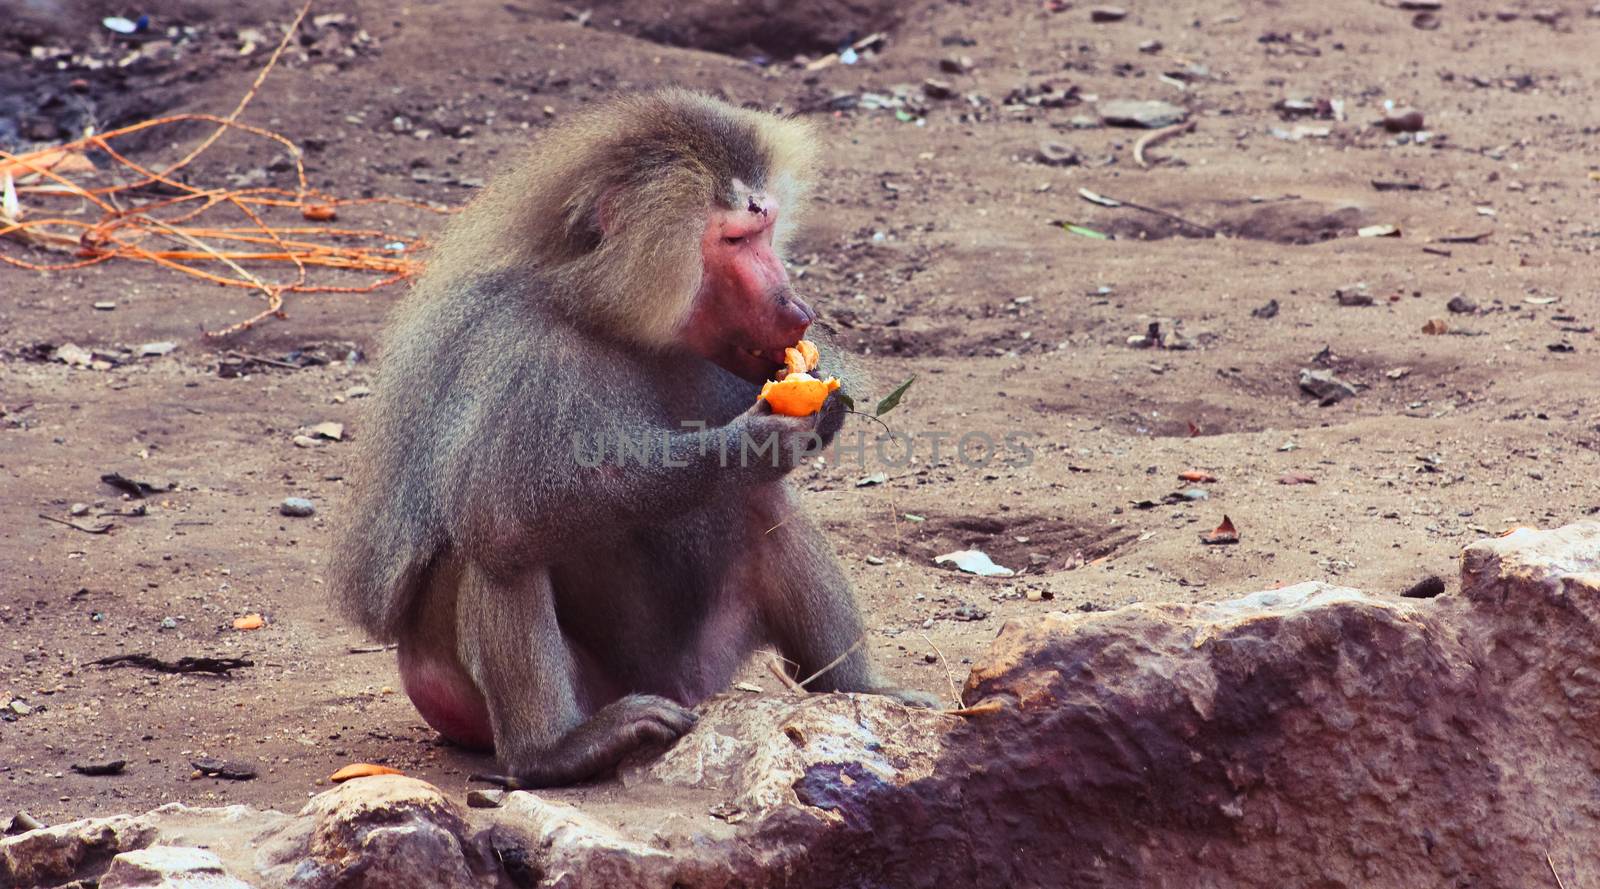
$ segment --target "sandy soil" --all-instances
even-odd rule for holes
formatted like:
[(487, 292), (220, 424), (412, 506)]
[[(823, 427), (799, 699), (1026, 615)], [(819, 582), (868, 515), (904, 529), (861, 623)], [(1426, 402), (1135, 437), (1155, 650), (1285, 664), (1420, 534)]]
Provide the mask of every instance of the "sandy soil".
[[(873, 372), (878, 395), (914, 372), (919, 378), (890, 422), (902, 434), (1015, 435), (1032, 456), (977, 465), (918, 443), (912, 463), (840, 461), (796, 475), (854, 578), (871, 627), (870, 650), (901, 683), (946, 693), (1006, 618), (1046, 610), (1227, 597), (1306, 578), (1395, 593), (1431, 573), (1450, 578), (1461, 546), (1512, 525), (1554, 526), (1600, 511), (1600, 309), (1596, 91), (1600, 18), (1584, 4), (1446, 1), (1435, 23), (1373, 0), (1132, 4), (1126, 20), (1094, 24), (1084, 3), (931, 3), (888, 19), (888, 39), (856, 63), (807, 72), (784, 56), (762, 68), (762, 33), (722, 55), (624, 34), (604, 6), (582, 24), (553, 3), (320, 1), (314, 12), (348, 17), (307, 33), (245, 115), (302, 143), (317, 187), (455, 205), (553, 119), (611, 92), (675, 82), (811, 116), (827, 139), (827, 168), (810, 225), (793, 257), (801, 284)], [(295, 807), (347, 761), (385, 762), (459, 793), (488, 760), (440, 744), (398, 692), (393, 660), (336, 617), (323, 579), (329, 522), (344, 506), (349, 442), (296, 447), (297, 429), (329, 420), (361, 436), (358, 388), (373, 381), (374, 336), (395, 293), (291, 298), (288, 317), (222, 343), (199, 335), (255, 312), (253, 298), (139, 264), (46, 275), (0, 266), (0, 728), (0, 826), (19, 808), (49, 822), (176, 801)], [(0, 43), (0, 140), (8, 149), (172, 110), (228, 111), (259, 68), (267, 48), (241, 56), (239, 29), (286, 23), (292, 7), (267, 3), (249, 24), (188, 4), (150, 4), (158, 25), (193, 25), (194, 34), (126, 66), (88, 70), (53, 47), (112, 61), (129, 53), (74, 4), (38, 3), (47, 12)], [(1097, 125), (1099, 102), (1155, 98), (1187, 107), (1197, 128), (1153, 148), (1149, 170), (1132, 158), (1141, 131)], [(126, 653), (250, 658), (230, 679), (86, 665)], [(193, 170), (194, 181), (223, 182), (273, 163), (264, 148), (224, 139)], [(95, 371), (47, 360), (67, 342), (109, 354), (167, 339), (177, 350)], [(983, 580), (932, 564), (933, 555), (976, 546), (1021, 576)], [(656, 9), (745, 8), (749, 3), (649, 4), (621, 27), (671, 40), (707, 32), (647, 21)], [(1330, 370), (1358, 392), (1327, 407), (1298, 387), (1301, 369)], [(258, 364), (237, 377), (218, 374), (227, 350), (301, 364), (303, 354), (332, 360), (297, 370)], [(371, 209), (367, 221), (424, 236), (439, 225), (431, 213)], [(1389, 101), (1425, 113), (1426, 139), (1375, 127)], [(195, 777), (201, 755), (256, 765), (254, 781)], [(130, 146), (144, 160), (171, 158), (201, 132), (193, 129)], [(99, 480), (110, 471), (174, 488), (131, 501)], [(1192, 349), (1130, 347), (1157, 318)], [(95, 536), (57, 524), (77, 502), (114, 529)], [(826, 25), (857, 8), (860, 35), (881, 24), (870, 4), (829, 4)], [(1227, 514), (1243, 536), (1233, 547), (1199, 542)], [(72, 764), (126, 759), (121, 776), (79, 776)], [(1076, 150), (1078, 165), (1039, 163), (1045, 140)], [(284, 496), (312, 498), (315, 518), (280, 516)], [(1172, 214), (1089, 203), (1079, 188)], [(1357, 227), (1396, 224), (1402, 238), (1356, 237)], [(1118, 235), (1102, 241), (1065, 231), (1060, 220)], [(946, 81), (957, 98), (925, 98), (928, 77)], [(233, 618), (264, 613), (264, 630), (234, 631)], [(37, 260), (53, 258), (7, 241), (0, 254)], [(769, 51), (793, 52), (799, 17)], [(1370, 294), (1373, 305), (1342, 305), (1335, 292)], [(870, 107), (901, 89), (903, 110)], [(1185, 470), (1211, 472), (1214, 483), (1180, 481)], [(1301, 118), (1283, 100), (1313, 100)], [(608, 785), (571, 793), (608, 799)], [(1208, 499), (1166, 498), (1195, 487)], [(1476, 311), (1446, 308), (1459, 293)]]

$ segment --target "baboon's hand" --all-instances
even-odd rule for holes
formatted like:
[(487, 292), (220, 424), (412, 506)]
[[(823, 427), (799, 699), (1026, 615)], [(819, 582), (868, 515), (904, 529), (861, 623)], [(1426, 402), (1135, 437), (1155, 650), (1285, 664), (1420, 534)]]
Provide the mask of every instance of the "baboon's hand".
[(497, 784), (508, 789), (522, 789), (567, 785), (609, 772), (626, 756), (638, 749), (667, 747), (693, 728), (698, 718), (692, 711), (667, 698), (644, 694), (630, 694), (604, 707), (550, 748), (504, 757), (502, 763), (508, 775), (473, 775), (473, 779)]
[(771, 470), (784, 475), (805, 460), (817, 455), (830, 444), (841, 427), (845, 413), (842, 401), (836, 396), (831, 396), (818, 412), (809, 416), (793, 417), (774, 413), (765, 401), (759, 401), (733, 422), (734, 434), (728, 455), (730, 465), (746, 468)]

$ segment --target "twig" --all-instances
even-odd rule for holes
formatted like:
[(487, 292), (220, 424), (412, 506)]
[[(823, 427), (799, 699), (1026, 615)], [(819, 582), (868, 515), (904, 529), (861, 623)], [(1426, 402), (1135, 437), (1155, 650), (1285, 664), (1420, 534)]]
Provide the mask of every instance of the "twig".
[(805, 679), (796, 683), (798, 687), (803, 689), (811, 682), (841, 663), (863, 645), (867, 637), (864, 632), (851, 646), (827, 664)]
[(991, 699), (973, 706), (956, 709), (940, 711), (942, 715), (969, 717), (1000, 712), (1006, 708), (1004, 702), (998, 699)]
[(772, 657), (767, 662), (768, 669), (791, 691), (803, 694), (808, 692), (791, 676), (780, 661), (780, 656), (774, 652)]
[(348, 652), (352, 654), (378, 653), (396, 648), (396, 644), (385, 644), (387, 645), (363, 646), (355, 646), (349, 647)]
[(87, 526), (40, 513), (37, 517), (87, 533), (96, 535), (105, 534), (115, 526), (112, 522), (101, 525)]
[(1124, 200), (1120, 202), (1123, 206), (1160, 216), (1205, 233), (1209, 237), (1213, 237), (1218, 233), (1215, 229), (1189, 220), (1164, 210)]
[(1544, 851), (1547, 864), (1556, 882), (1558, 889), (1566, 889), (1564, 883), (1555, 868), (1548, 850)]
[(230, 670), (254, 666), (254, 661), (240, 657), (201, 657), (185, 656), (171, 662), (160, 659), (146, 653), (137, 653), (110, 656), (89, 662), (107, 668), (122, 666), (136, 666), (164, 673), (211, 673), (227, 678)]
[(241, 360), (294, 370), (304, 369), (301, 365), (241, 352), (235, 350), (231, 350), (224, 353), (225, 357), (235, 358)]
[(243, 279), (248, 281), (265, 294), (269, 301), (277, 297), (272, 288), (224, 254), (190, 235), (153, 217), (141, 214), (141, 218), (156, 226), (173, 237), (201, 250), (227, 266)]
[(1188, 121), (1149, 132), (1136, 141), (1133, 151), (1133, 156), (1140, 167), (1148, 168), (1150, 164), (1146, 159), (1144, 153), (1146, 149), (1181, 134), (1194, 130), (1197, 124), (1196, 120), (1192, 119)]
[(965, 707), (960, 697), (959, 690), (949, 669), (948, 663), (942, 652), (925, 633), (919, 631), (919, 634), (933, 650), (944, 670), (956, 708)]

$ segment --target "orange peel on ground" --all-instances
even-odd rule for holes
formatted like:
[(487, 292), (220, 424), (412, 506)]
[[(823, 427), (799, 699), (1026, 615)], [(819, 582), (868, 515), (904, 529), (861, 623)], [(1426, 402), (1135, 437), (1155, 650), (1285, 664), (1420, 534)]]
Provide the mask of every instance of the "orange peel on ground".
[(366, 763), (355, 763), (341, 768), (329, 777), (331, 783), (341, 783), (351, 779), (381, 775), (404, 775), (402, 771), (381, 765)]

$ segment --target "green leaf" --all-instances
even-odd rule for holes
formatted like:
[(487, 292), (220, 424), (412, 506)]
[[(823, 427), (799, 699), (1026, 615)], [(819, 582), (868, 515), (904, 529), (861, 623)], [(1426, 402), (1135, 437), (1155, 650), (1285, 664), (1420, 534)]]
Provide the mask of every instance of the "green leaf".
[(854, 411), (856, 407), (853, 398), (842, 390), (838, 390), (835, 394), (841, 401), (848, 411)]
[(902, 397), (916, 379), (914, 374), (880, 401), (875, 410), (875, 415), (880, 417), (897, 407)]
[(1062, 227), (1071, 233), (1094, 239), (1106, 240), (1110, 240), (1110, 236), (1104, 233), (1082, 226), (1070, 223), (1062, 222)]

